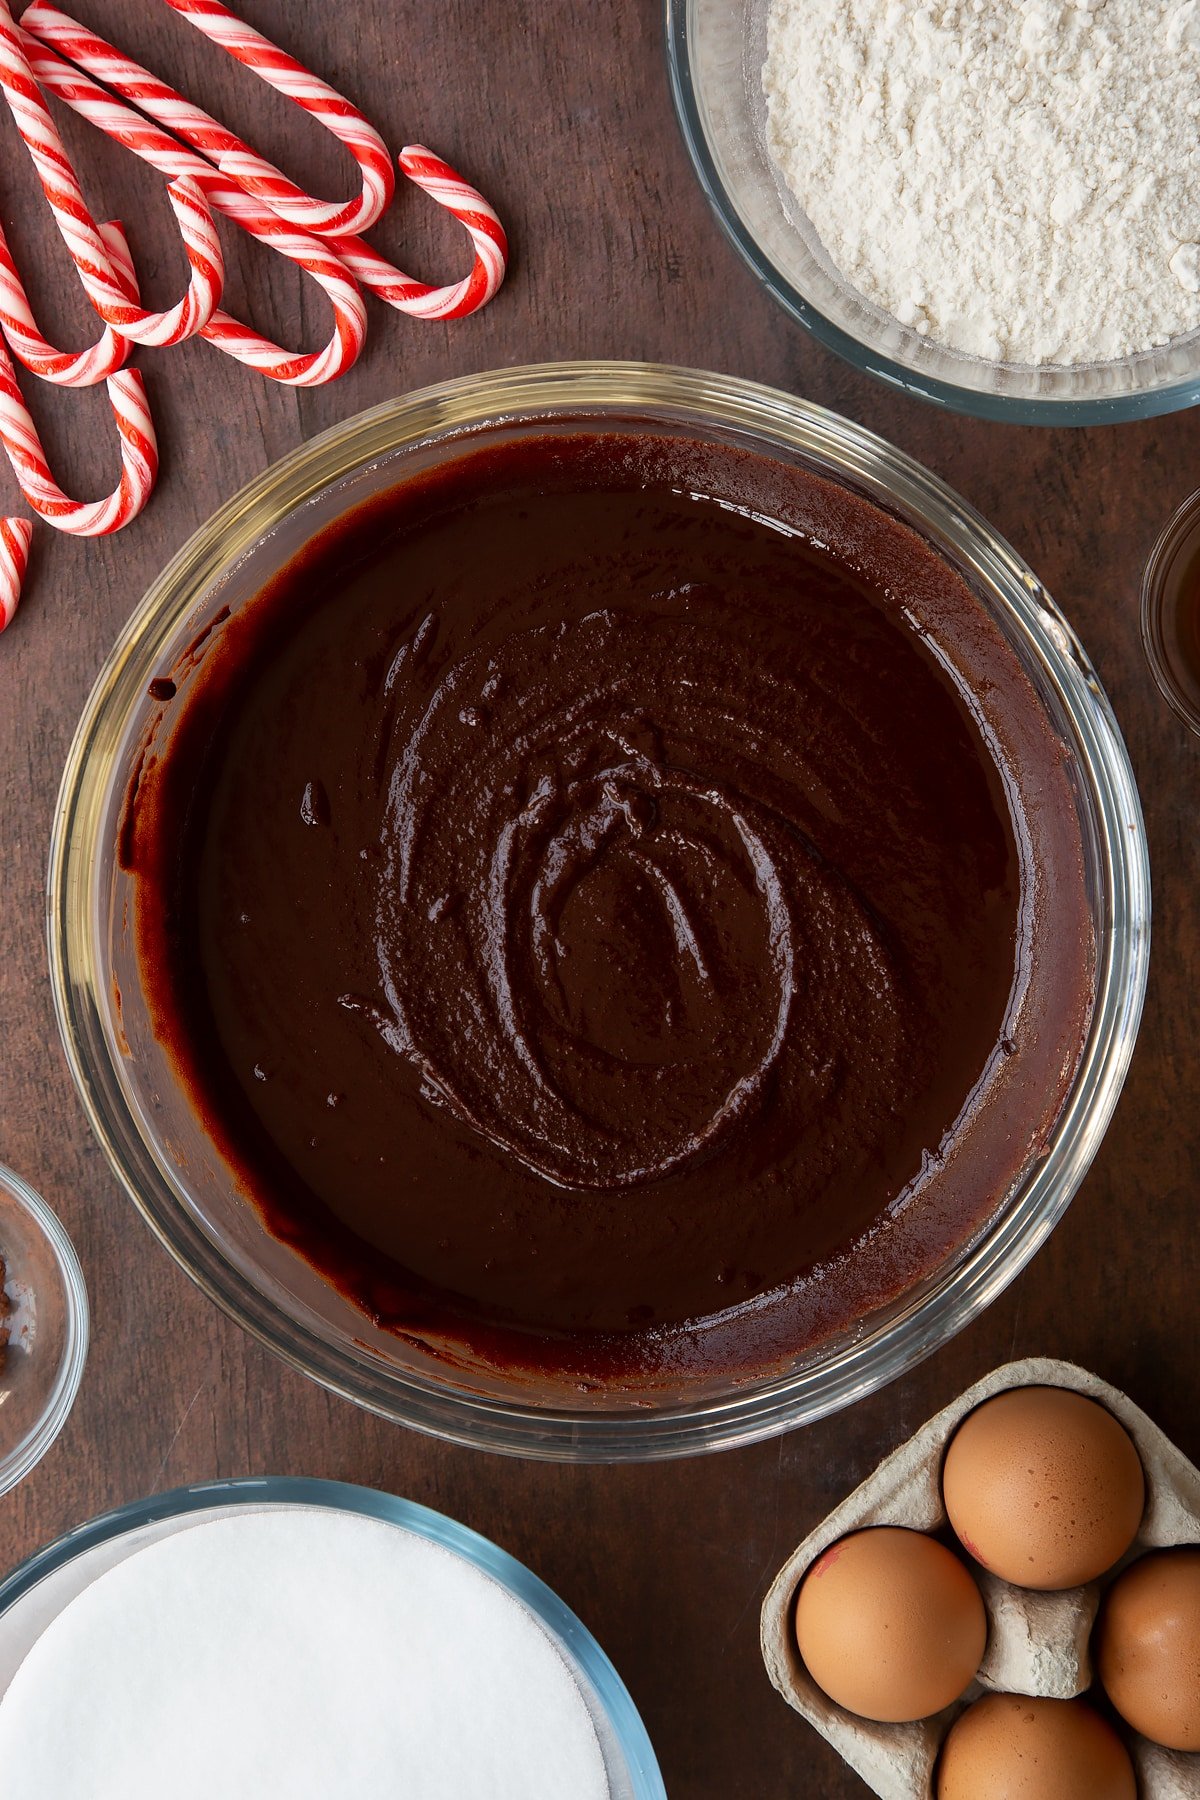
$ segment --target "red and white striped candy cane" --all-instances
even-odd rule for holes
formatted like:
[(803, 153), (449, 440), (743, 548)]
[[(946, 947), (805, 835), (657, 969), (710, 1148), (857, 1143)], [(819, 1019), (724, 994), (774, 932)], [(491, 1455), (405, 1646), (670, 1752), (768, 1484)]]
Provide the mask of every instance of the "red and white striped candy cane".
[[(125, 365), (133, 345), (107, 325), (96, 344), (80, 352), (63, 352), (50, 345), (37, 327), (24, 285), (3, 232), (0, 228), (0, 327), (14, 356), (29, 371), (53, 384), (68, 387), (93, 387)], [(116, 221), (99, 226), (116, 277), (128, 286), (131, 297), (136, 298), (136, 285), (132, 283), (132, 265), (123, 231)]]
[(0, 633), (10, 624), (19, 604), (27, 568), (33, 532), (33, 522), (24, 518), (2, 517), (0, 521)]
[(125, 230), (121, 222), (113, 220), (99, 226), (116, 278), (130, 300), (136, 301), (141, 300), (136, 271)]
[[(307, 194), (225, 127), (151, 76), (145, 99), (127, 95), (163, 125), (212, 160), (232, 180), (269, 206), (278, 216), (317, 235), (358, 233), (373, 224), (389, 206), (395, 189), (395, 175), (388, 149), (379, 133), (347, 99), (215, 0), (166, 0), (177, 13), (277, 91), (309, 113), (349, 150), (360, 170), (361, 194), (349, 202), (325, 202)], [(37, 17), (25, 26), (36, 35), (42, 35)], [(108, 76), (98, 67), (91, 72), (107, 84)]]
[(122, 473), (117, 489), (105, 499), (85, 504), (71, 500), (54, 481), (38, 433), (23, 400), (8, 353), (0, 344), (0, 439), (28, 505), (49, 524), (73, 535), (100, 536), (119, 530), (142, 511), (154, 487), (158, 466), (157, 442), (141, 375), (135, 370), (123, 370), (110, 377), (106, 385), (119, 435)]
[[(489, 302), (504, 279), (508, 249), (505, 231), (490, 204), (446, 163), (422, 146), (408, 146), (398, 159), (403, 172), (463, 224), (473, 244), (474, 262), (469, 274), (459, 283), (438, 287), (410, 278), (353, 233), (330, 236), (330, 248), (369, 291), (398, 310), (426, 319), (446, 319), (466, 316)], [(165, 129), (217, 159), (222, 172), (250, 187), (237, 160), (222, 153), (238, 142), (220, 124), (153, 75), (44, 0), (36, 0), (22, 18), (23, 29), (130, 102)], [(216, 16), (210, 0), (205, 15)]]
[(449, 286), (432, 286), (405, 275), (358, 237), (337, 237), (329, 240), (344, 264), (368, 291), (400, 311), (426, 319), (451, 319), (465, 316), (484, 306), (493, 296), (505, 277), (508, 247), (505, 231), (492, 207), (446, 163), (423, 146), (407, 146), (398, 158), (402, 171), (465, 226), (474, 248), (474, 264), (467, 278)]
[[(326, 203), (306, 194), (229, 129), (156, 76), (89, 34), (87, 65), (71, 53), (81, 29), (51, 6), (34, 5), (21, 17), (22, 28), (88, 71), (213, 163), (221, 172), (283, 219), (318, 235), (361, 232), (382, 215), (394, 194), (395, 176), (388, 150), (381, 137), (356, 110), (288, 57), (282, 59), (297, 75), (282, 91), (326, 123), (352, 149), (363, 175), (363, 196), (349, 203)], [(331, 97), (343, 113), (309, 104), (300, 92)], [(267, 46), (268, 40), (226, 15), (247, 40)], [(283, 56), (268, 45), (273, 57)]]
[(136, 343), (154, 346), (174, 344), (197, 334), (210, 319), (221, 295), (224, 273), (223, 258), (210, 207), (199, 187), (192, 181), (175, 181), (168, 190), (190, 267), (189, 285), (182, 300), (168, 312), (149, 312), (131, 301), (113, 271), (105, 243), (87, 206), (74, 169), (29, 66), (22, 32), (15, 26), (5, 0), (0, 0), (0, 85), (43, 186), (43, 190), (88, 297), (107, 324)]
[[(70, 44), (70, 64), (39, 38), (26, 34), (25, 46), (32, 70), (42, 87), (165, 175), (185, 175), (196, 181), (219, 212), (310, 274), (326, 293), (336, 317), (333, 337), (322, 350), (300, 354), (281, 348), (221, 310), (216, 311), (200, 335), (238, 361), (285, 385), (314, 387), (339, 377), (359, 356), (366, 336), (366, 315), (359, 287), (331, 248), (321, 240), (280, 221), (267, 208), (165, 132), (93, 82), (85, 71), (103, 62), (110, 66), (118, 53), (87, 30), (54, 9), (38, 6), (34, 23), (53, 34), (56, 44)], [(145, 75), (135, 64), (126, 64), (134, 79)]]

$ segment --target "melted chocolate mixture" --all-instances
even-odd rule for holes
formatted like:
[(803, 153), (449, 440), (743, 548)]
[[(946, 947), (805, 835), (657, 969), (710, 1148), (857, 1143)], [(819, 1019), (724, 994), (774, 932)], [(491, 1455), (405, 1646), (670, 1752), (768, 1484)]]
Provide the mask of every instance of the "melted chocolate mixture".
[(577, 433), (473, 450), (347, 518), (213, 636), (185, 675), (130, 803), (125, 850), (138, 875), (138, 948), (157, 1028), (242, 1185), (270, 1223), (378, 1320), (455, 1356), (618, 1383), (783, 1360), (916, 1279), (983, 1220), (1058, 1113), (1086, 1022), (1090, 955), (1076, 826), (1055, 741), (1014, 658), (962, 583), (915, 535), (855, 497), (796, 469), (677, 438)]

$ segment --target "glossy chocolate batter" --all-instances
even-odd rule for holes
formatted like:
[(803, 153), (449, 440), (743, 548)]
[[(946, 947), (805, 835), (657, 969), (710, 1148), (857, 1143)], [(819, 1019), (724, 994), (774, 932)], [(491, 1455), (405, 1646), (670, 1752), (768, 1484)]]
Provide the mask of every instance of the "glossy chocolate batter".
[(458, 1359), (620, 1386), (778, 1364), (920, 1277), (984, 1220), (1057, 1116), (1086, 1029), (1091, 957), (1077, 827), (1056, 741), (1015, 658), (958, 577), (915, 535), (865, 502), (801, 470), (682, 438), (574, 429), (474, 448), (343, 520), (158, 688), (167, 716), (127, 807), (123, 859), (137, 874), (140, 965), (156, 1022), (208, 1127), (269, 1224), (386, 1326)]

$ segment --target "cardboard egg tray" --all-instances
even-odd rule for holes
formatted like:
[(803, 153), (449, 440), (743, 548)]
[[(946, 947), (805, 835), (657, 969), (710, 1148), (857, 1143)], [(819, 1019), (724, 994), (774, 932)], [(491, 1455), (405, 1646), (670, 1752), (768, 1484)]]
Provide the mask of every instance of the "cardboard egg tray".
[[(1129, 1398), (1087, 1371), (1053, 1359), (1028, 1359), (1001, 1366), (972, 1386), (901, 1445), (798, 1546), (779, 1572), (764, 1601), (761, 1618), (761, 1649), (771, 1680), (789, 1704), (814, 1726), (882, 1800), (933, 1800), (935, 1764), (944, 1739), (957, 1714), (986, 1691), (1007, 1691), (1042, 1697), (1071, 1698), (1085, 1693), (1093, 1681), (1088, 1643), (1103, 1589), (1121, 1568), (1149, 1549), (1200, 1543), (1200, 1473)], [(1135, 1543), (1113, 1572), (1087, 1586), (1050, 1593), (1016, 1588), (981, 1570), (962, 1552), (981, 1589), (989, 1620), (987, 1648), (978, 1675), (959, 1701), (931, 1718), (911, 1724), (878, 1724), (856, 1717), (828, 1700), (807, 1674), (796, 1648), (793, 1624), (795, 1594), (807, 1569), (826, 1548), (850, 1532), (867, 1526), (894, 1525), (935, 1533), (954, 1543), (940, 1489), (945, 1448), (959, 1423), (980, 1403), (1004, 1389), (1032, 1385), (1069, 1387), (1104, 1404), (1127, 1429), (1139, 1452), (1146, 1480), (1147, 1504)], [(1170, 1752), (1126, 1731), (1138, 1776), (1140, 1800), (1200, 1800), (1200, 1754)]]

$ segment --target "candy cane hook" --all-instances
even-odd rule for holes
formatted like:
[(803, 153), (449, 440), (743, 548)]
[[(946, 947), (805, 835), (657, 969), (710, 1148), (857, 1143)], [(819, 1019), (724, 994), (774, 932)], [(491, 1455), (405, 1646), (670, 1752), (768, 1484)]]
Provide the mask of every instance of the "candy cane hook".
[[(132, 343), (105, 325), (101, 338), (91, 347), (79, 352), (61, 351), (51, 346), (37, 326), (23, 282), (2, 229), (0, 229), (0, 327), (14, 356), (30, 372), (51, 383), (66, 387), (86, 387), (96, 385), (125, 365), (132, 348)], [(132, 266), (123, 230), (116, 221), (99, 226), (116, 276), (124, 281), (132, 297), (136, 298), (136, 286), (132, 285)]]
[(106, 385), (120, 440), (121, 476), (117, 489), (104, 500), (85, 504), (71, 500), (54, 481), (38, 433), (22, 397), (9, 354), (0, 343), (0, 439), (28, 505), (52, 527), (77, 535), (98, 537), (120, 529), (140, 513), (152, 492), (158, 469), (157, 443), (141, 376), (136, 370), (124, 370), (110, 377)]
[(402, 312), (428, 319), (448, 319), (466, 316), (484, 306), (494, 295), (505, 277), (508, 247), (504, 227), (488, 202), (447, 164), (423, 146), (407, 146), (399, 157), (400, 170), (464, 225), (473, 246), (474, 260), (470, 273), (458, 283), (440, 287), (422, 283), (402, 273), (358, 237), (338, 237), (328, 240), (344, 264), (369, 292)]

